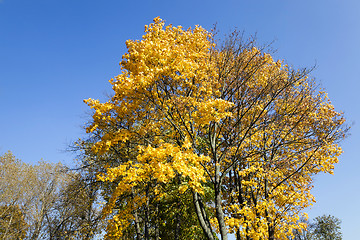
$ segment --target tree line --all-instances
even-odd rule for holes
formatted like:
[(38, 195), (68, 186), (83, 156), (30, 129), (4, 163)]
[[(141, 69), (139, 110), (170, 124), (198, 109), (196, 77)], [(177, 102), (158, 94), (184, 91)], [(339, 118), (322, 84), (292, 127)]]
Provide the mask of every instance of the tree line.
[(101, 212), (99, 208), (98, 199), (98, 190), (91, 179), (86, 178), (79, 172), (70, 171), (63, 165), (43, 161), (35, 165), (27, 164), (16, 158), (11, 152), (6, 152), (0, 159), (0, 239), (68, 239), (91, 239), (101, 231)]

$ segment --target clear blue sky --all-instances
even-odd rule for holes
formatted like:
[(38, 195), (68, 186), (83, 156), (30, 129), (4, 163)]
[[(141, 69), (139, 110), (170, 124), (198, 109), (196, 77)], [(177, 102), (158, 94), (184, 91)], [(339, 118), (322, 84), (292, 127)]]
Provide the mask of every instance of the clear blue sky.
[(331, 214), (343, 220), (342, 227), (345, 240), (354, 240), (359, 239), (358, 231), (360, 211), (359, 201), (360, 195), (360, 164), (357, 152), (360, 146), (360, 139), (358, 121), (360, 117), (359, 97), (360, 81), (360, 0), (304, 0), (300, 1), (284, 0), (224, 0), (220, 1), (174, 0), (123, 1), (115, 0), (97, 1), (85, 0), (0, 0), (0, 154), (10, 150), (19, 158), (28, 163), (34, 163), (42, 158), (49, 161), (71, 164), (74, 156), (63, 152), (69, 143), (84, 135), (82, 127), (87, 118), (87, 108), (82, 100), (90, 97), (104, 100), (106, 93), (111, 93), (110, 85), (107, 81), (119, 72), (118, 64), (125, 49), (125, 39), (139, 39), (143, 33), (144, 25), (150, 23), (154, 17), (159, 16), (172, 24), (187, 27), (198, 24), (210, 30), (216, 22), (219, 29), (224, 33), (236, 28), (250, 34), (257, 32), (260, 44), (275, 41), (273, 48), (277, 49), (276, 57), (285, 60), (295, 67), (311, 67), (316, 63), (318, 68), (312, 73), (327, 91), (336, 109), (344, 111), (349, 124), (354, 123), (351, 131), (352, 135), (341, 144), (345, 151), (336, 167), (334, 176), (323, 175), (316, 177), (314, 193), (318, 201), (309, 212), (311, 218), (323, 214)]

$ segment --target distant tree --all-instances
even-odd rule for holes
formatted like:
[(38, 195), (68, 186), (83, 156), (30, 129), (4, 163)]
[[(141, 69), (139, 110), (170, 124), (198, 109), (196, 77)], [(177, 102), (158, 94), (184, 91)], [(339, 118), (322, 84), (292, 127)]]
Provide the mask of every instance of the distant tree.
[(321, 215), (323, 216), (316, 217), (312, 226), (312, 238), (310, 239), (319, 240), (340, 240), (342, 239), (341, 226), (341, 220), (333, 216), (329, 215)]
[(98, 201), (98, 182), (94, 174), (87, 175), (82, 172), (77, 172), (71, 171), (60, 164), (50, 163), (43, 161), (35, 165), (27, 164), (16, 158), (11, 152), (7, 152), (2, 156), (0, 156), (0, 239), (29, 239), (33, 240), (42, 239), (50, 239), (54, 240), (67, 239), (93, 239), (101, 230), (101, 225), (102, 221), (101, 216), (100, 205)]
[(30, 225), (27, 220), (27, 210), (32, 205), (33, 197), (32, 193), (33, 187), (32, 168), (28, 165), (15, 158), (15, 156), (10, 152), (8, 152), (1, 156), (0, 157), (0, 229), (1, 239), (23, 239), (27, 235), (30, 228)]
[(296, 230), (292, 231), (294, 236), (288, 239), (297, 240), (342, 240), (341, 225), (341, 220), (333, 216), (329, 215), (323, 215), (317, 217), (311, 222), (303, 218), (299, 221), (299, 225), (304, 223), (307, 224), (307, 229), (302, 231)]
[[(61, 164), (48, 163), (43, 161), (35, 165), (27, 164), (16, 158), (11, 152), (7, 152), (2, 156), (0, 156), (0, 216), (2, 223), (1, 228), (5, 230), (1, 230), (4, 239), (12, 239), (8, 234), (14, 232), (19, 232), (24, 239), (48, 239), (49, 233), (48, 216), (50, 216), (59, 197), (61, 189), (65, 186), (68, 175), (64, 172)], [(16, 219), (19, 224), (14, 224)], [(7, 230), (5, 226), (12, 228)], [(8, 221), (8, 224), (2, 224)]]
[(32, 204), (26, 207), (27, 221), (30, 226), (28, 234), (31, 239), (42, 239), (48, 237), (48, 227), (46, 217), (49, 213), (53, 211), (53, 208), (58, 200), (60, 191), (66, 183), (67, 175), (63, 170), (63, 166), (60, 164), (55, 164), (46, 162), (42, 161), (44, 162), (40, 162), (36, 165), (31, 166), (33, 170), (32, 175), (32, 181), (28, 184), (31, 184), (32, 190), (30, 193), (26, 193), (32, 196)]

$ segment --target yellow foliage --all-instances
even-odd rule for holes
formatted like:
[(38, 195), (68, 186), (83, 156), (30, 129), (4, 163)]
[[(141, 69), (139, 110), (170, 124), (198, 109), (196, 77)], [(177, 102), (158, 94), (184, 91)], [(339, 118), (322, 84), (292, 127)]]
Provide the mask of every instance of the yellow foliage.
[[(91, 149), (101, 156), (114, 149), (120, 149), (123, 157), (118, 165), (106, 167), (106, 172), (97, 174), (100, 181), (117, 183), (116, 188), (104, 209), (104, 215), (113, 214), (107, 230), (108, 238), (119, 238), (134, 218), (134, 209), (147, 203), (149, 190), (159, 199), (167, 195), (162, 189), (176, 178), (180, 181), (177, 191), (182, 194), (189, 189), (204, 195), (204, 185), (221, 179), (223, 186), (219, 191), (222, 199), (221, 208), (225, 215), (224, 219), (214, 218), (210, 220), (213, 228), (219, 230), (219, 224), (222, 220), (230, 233), (238, 232), (243, 238), (265, 239), (274, 234), (275, 239), (286, 239), (293, 229), (302, 229), (306, 227), (297, 223), (300, 212), (315, 201), (310, 193), (313, 175), (319, 172), (332, 173), (333, 167), (342, 151), (337, 142), (343, 138), (345, 131), (339, 128), (344, 122), (342, 114), (335, 111), (325, 93), (314, 91), (314, 84), (305, 71), (295, 71), (255, 47), (246, 47), (237, 52), (233, 48), (217, 49), (211, 34), (199, 26), (185, 30), (180, 26), (166, 26), (161, 18), (155, 18), (153, 23), (145, 27), (145, 33), (141, 40), (128, 40), (126, 44), (128, 51), (120, 62), (121, 74), (110, 80), (115, 95), (106, 103), (91, 99), (84, 100), (93, 110), (93, 121), (86, 131), (100, 137)], [(127, 194), (137, 196), (125, 201), (123, 207), (114, 211), (117, 199)], [(213, 209), (211, 201), (207, 206)]]

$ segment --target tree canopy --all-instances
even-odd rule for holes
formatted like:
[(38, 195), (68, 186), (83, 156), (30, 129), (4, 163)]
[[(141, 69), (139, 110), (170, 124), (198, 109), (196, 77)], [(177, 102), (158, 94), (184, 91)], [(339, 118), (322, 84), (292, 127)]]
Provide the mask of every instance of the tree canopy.
[(315, 222), (311, 225), (312, 231), (312, 236), (314, 239), (329, 240), (340, 240), (342, 239), (341, 226), (341, 220), (333, 216), (329, 215), (324, 215), (314, 218)]
[(342, 240), (341, 224), (341, 220), (338, 218), (331, 215), (324, 215), (314, 218), (311, 223), (306, 219), (302, 218), (299, 222), (307, 223), (307, 229), (302, 231), (294, 230), (294, 236), (288, 238), (295, 240)]
[(100, 211), (98, 209), (96, 189), (90, 180), (85, 179), (83, 174), (68, 171), (63, 165), (50, 163), (42, 161), (35, 165), (27, 164), (16, 158), (11, 152), (7, 152), (2, 156), (0, 156), (0, 239), (92, 239), (101, 229)]
[(89, 139), (77, 142), (92, 158), (92, 163), (97, 165), (94, 173), (103, 184), (105, 204), (102, 214), (109, 219), (106, 235), (106, 239), (159, 239), (163, 236), (170, 236), (174, 239), (228, 239), (229, 233), (234, 233), (238, 239), (286, 239), (296, 229), (304, 229), (306, 224), (297, 224), (302, 210), (313, 203), (314, 199), (310, 192), (314, 175), (320, 172), (331, 173), (342, 151), (338, 144), (346, 135), (347, 127), (342, 113), (336, 111), (324, 91), (318, 89), (315, 81), (309, 75), (310, 71), (306, 69), (293, 69), (282, 61), (276, 61), (262, 48), (256, 46), (254, 39), (244, 40), (241, 34), (234, 32), (221, 44), (217, 44), (214, 35), (199, 26), (186, 29), (165, 24), (160, 18), (155, 18), (153, 23), (145, 27), (145, 33), (141, 40), (127, 40), (126, 45), (128, 50), (120, 64), (121, 73), (110, 81), (114, 93), (106, 103), (91, 99), (84, 100), (93, 110), (92, 119), (87, 128)]

